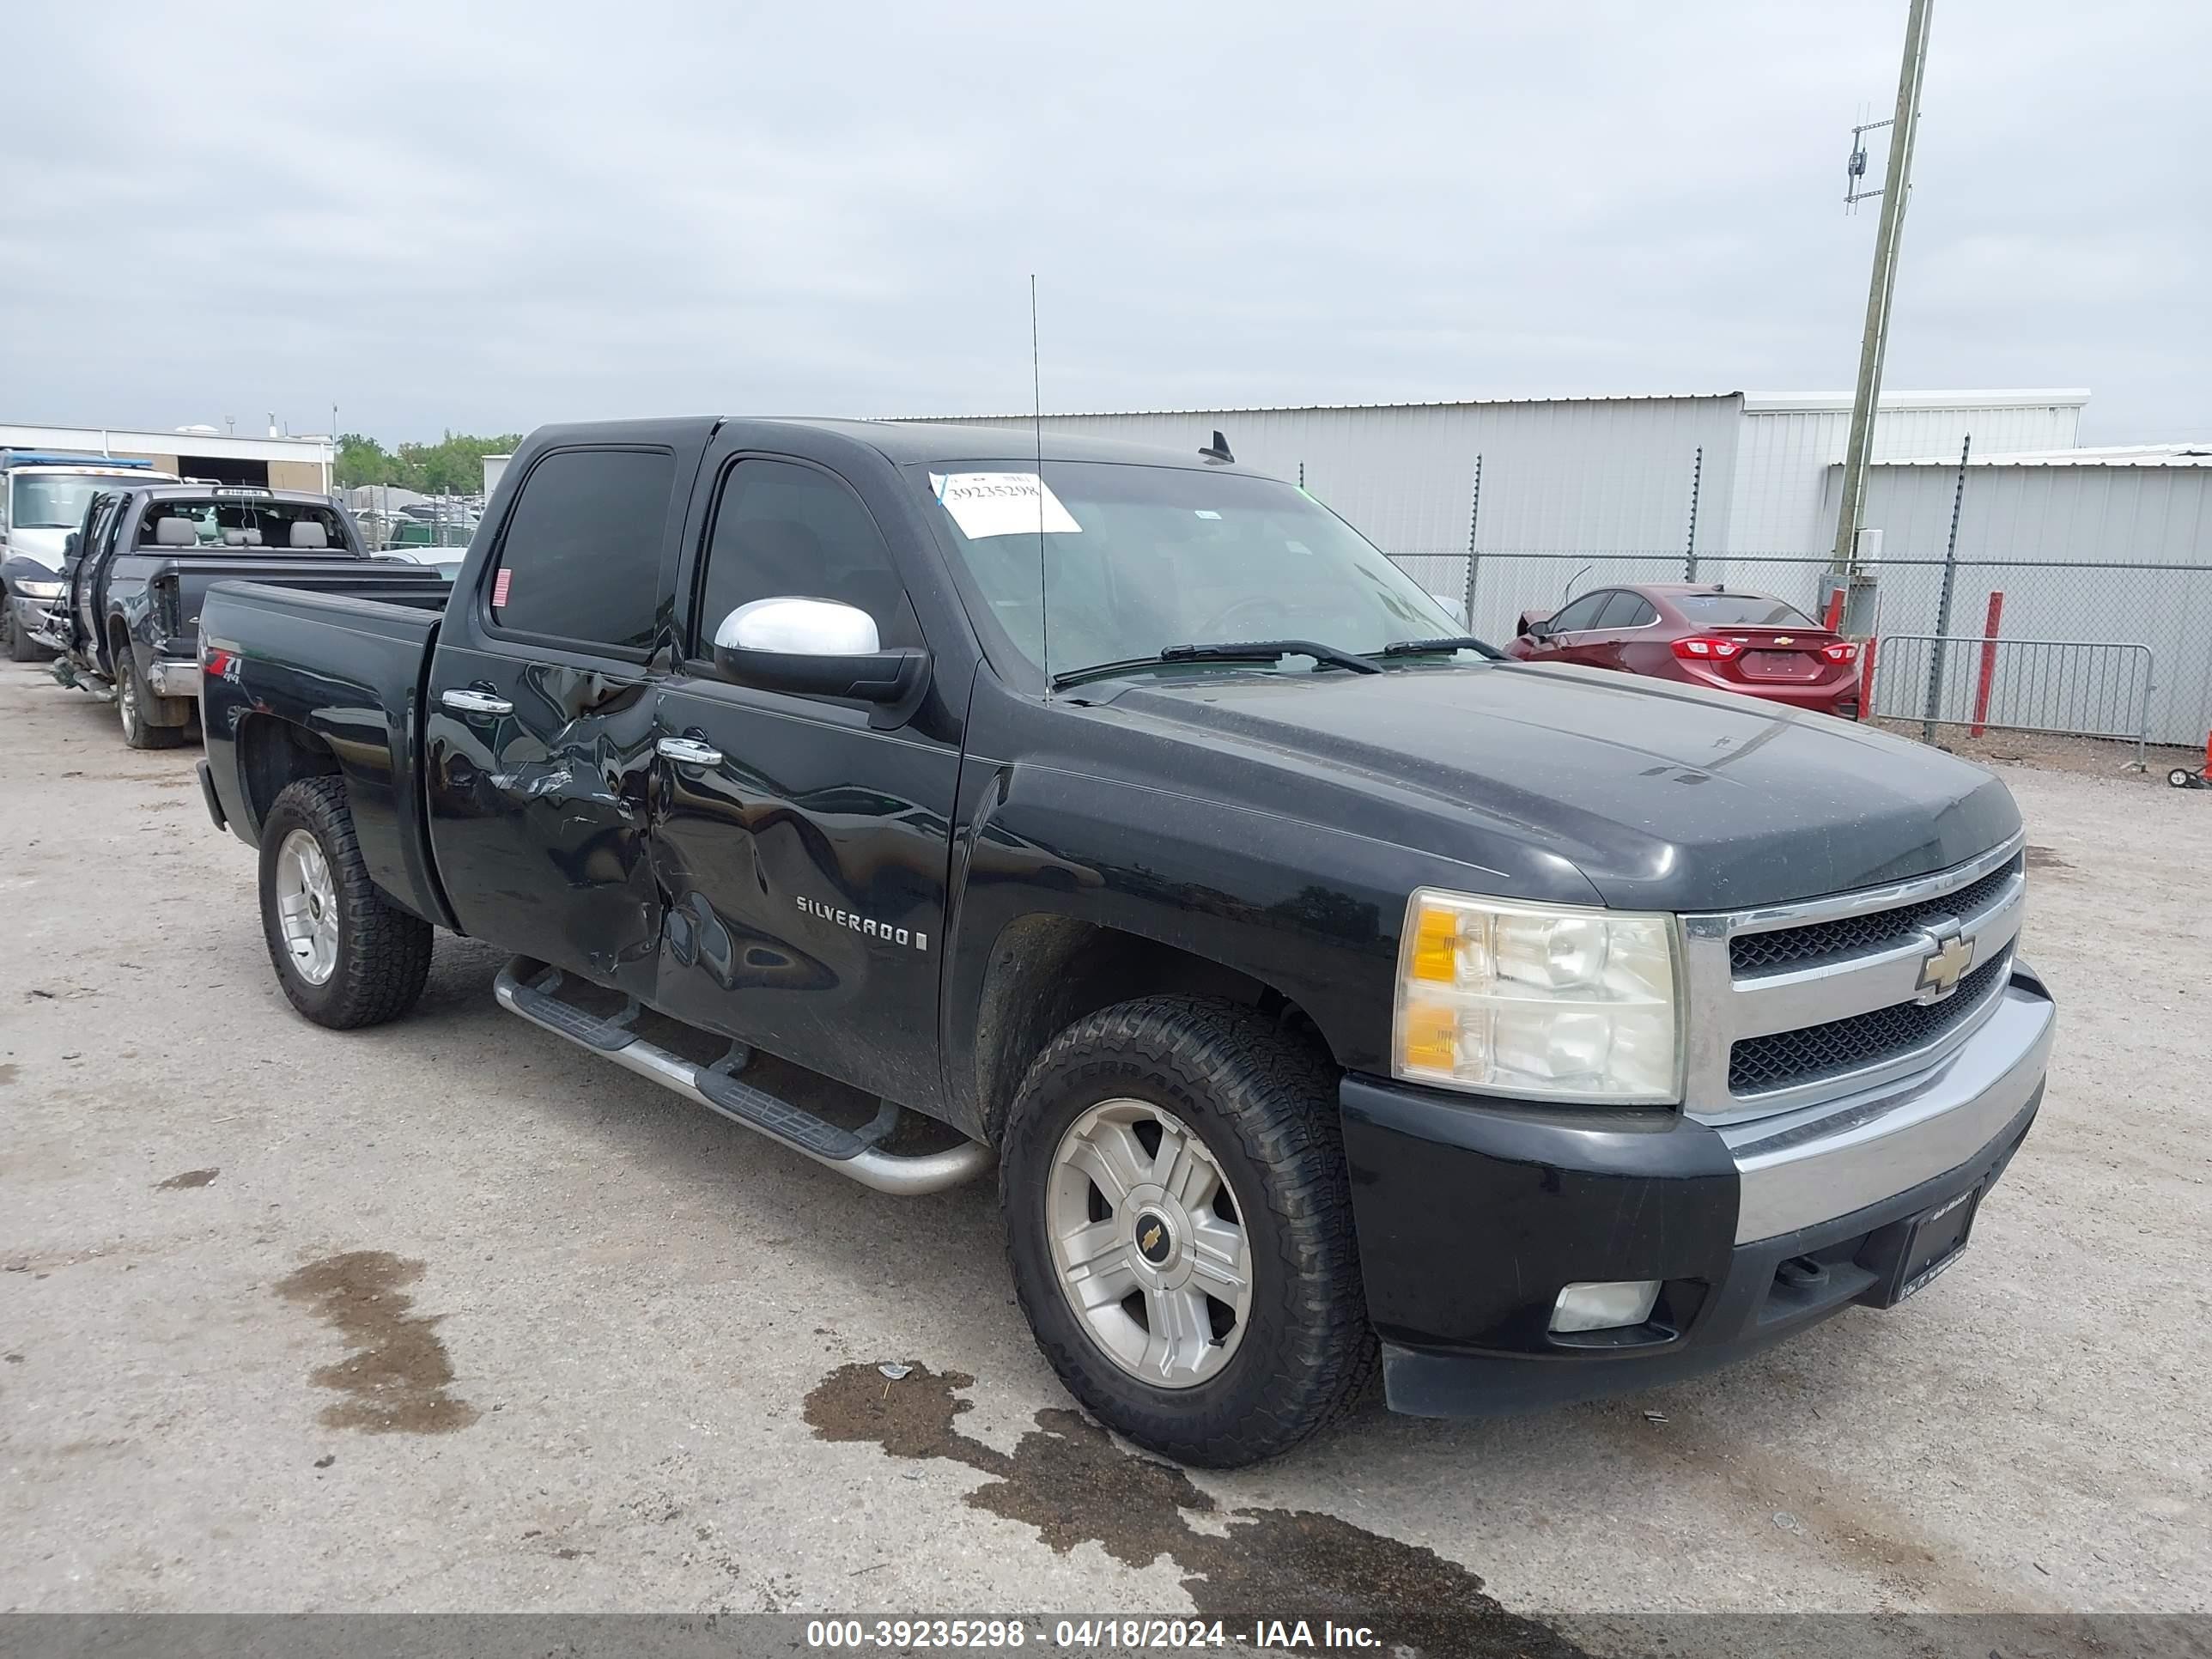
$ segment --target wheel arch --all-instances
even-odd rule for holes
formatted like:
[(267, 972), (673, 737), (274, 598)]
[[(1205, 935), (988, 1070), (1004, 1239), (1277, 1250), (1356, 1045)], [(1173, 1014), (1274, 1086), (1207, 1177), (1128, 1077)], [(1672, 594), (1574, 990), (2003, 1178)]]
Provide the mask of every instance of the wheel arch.
[(239, 721), (234, 737), (239, 778), (249, 821), (257, 842), (269, 811), (283, 788), (299, 779), (323, 775), (343, 776), (343, 768), (329, 744), (317, 734), (289, 720), (266, 714), (248, 714)]
[[(1194, 951), (1106, 923), (1040, 912), (1015, 917), (1002, 927), (992, 945), (973, 1025), (972, 1073), (964, 1091), (956, 1076), (951, 1097), (969, 1103), (976, 1121), (968, 1127), (990, 1144), (997, 1144), (1017, 1091), (1033, 1061), (1059, 1033), (1097, 1010), (1148, 995), (1170, 994), (1220, 997), (1270, 1015), (1334, 1066), (1337, 1055), (1322, 1029), (1293, 999), (1266, 979)], [(948, 1044), (948, 1052), (958, 1055), (963, 1045)]]

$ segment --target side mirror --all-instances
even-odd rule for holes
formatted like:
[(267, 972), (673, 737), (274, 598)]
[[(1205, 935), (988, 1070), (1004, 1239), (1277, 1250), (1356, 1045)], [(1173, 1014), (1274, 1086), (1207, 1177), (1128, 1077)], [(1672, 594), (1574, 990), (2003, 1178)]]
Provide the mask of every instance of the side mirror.
[(904, 702), (918, 692), (926, 679), (929, 661), (927, 652), (911, 647), (884, 650), (874, 619), (860, 608), (833, 600), (785, 595), (752, 601), (730, 612), (714, 633), (713, 656), (717, 670), (733, 684), (789, 693), (848, 698), (889, 705)]
[(1523, 613), (1519, 620), (1518, 634), (1530, 639), (1540, 641), (1548, 636), (1552, 630), (1551, 623), (1543, 617)]
[(65, 563), (74, 563), (79, 556), (80, 532), (71, 532), (64, 537), (63, 557)]

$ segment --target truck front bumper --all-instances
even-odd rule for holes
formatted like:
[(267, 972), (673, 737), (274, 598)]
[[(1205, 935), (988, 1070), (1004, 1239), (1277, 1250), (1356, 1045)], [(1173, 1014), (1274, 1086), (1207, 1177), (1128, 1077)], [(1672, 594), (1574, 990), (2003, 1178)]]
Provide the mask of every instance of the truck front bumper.
[[(2027, 1133), (2042, 1097), (2056, 1008), (2041, 981), (2019, 966), (1997, 1007), (1968, 1041), (1925, 1074), (1856, 1097), (1745, 1124), (1706, 1125), (1668, 1109), (1539, 1109), (1347, 1076), (1341, 1087), (1344, 1132), (1370, 1316), (1382, 1340), (1387, 1397), (1394, 1409), (1421, 1415), (1479, 1414), (1535, 1408), (1656, 1385), (1726, 1364), (1856, 1304), (1887, 1307), (1948, 1262), (1925, 1255), (1971, 1218)], [(1575, 1334), (1550, 1329), (1559, 1294), (1570, 1284), (1656, 1280), (1661, 1287), (1650, 1318), (1638, 1326)]]

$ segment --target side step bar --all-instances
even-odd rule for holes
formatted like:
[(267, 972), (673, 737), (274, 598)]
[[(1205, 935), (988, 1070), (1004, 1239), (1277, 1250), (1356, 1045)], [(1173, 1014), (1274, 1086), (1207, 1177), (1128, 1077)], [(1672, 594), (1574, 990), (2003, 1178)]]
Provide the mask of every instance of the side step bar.
[(983, 1175), (995, 1162), (989, 1148), (971, 1140), (945, 1151), (918, 1156), (895, 1155), (878, 1151), (873, 1141), (894, 1127), (898, 1109), (888, 1103), (875, 1121), (859, 1132), (846, 1129), (736, 1078), (731, 1060), (700, 1066), (641, 1038), (628, 1027), (641, 1011), (634, 1002), (623, 1013), (603, 1018), (558, 1000), (561, 973), (528, 957), (517, 957), (501, 969), (495, 993), (506, 1010), (583, 1047), (875, 1190), (896, 1195), (920, 1195), (944, 1190)]

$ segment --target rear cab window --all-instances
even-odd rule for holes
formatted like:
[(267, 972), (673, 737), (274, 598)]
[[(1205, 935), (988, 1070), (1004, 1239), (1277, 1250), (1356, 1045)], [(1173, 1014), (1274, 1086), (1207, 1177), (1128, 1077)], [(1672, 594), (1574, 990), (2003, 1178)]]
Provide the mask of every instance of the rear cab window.
[(1728, 593), (1690, 593), (1675, 596), (1676, 605), (1692, 623), (1705, 627), (1791, 627), (1816, 631), (1820, 626), (1807, 615), (1784, 602), (1762, 595)]
[(228, 551), (251, 548), (292, 553), (326, 552), (349, 557), (352, 552), (335, 508), (315, 504), (212, 496), (205, 499), (158, 499), (149, 501), (139, 520), (136, 540), (137, 547), (169, 552)]
[(497, 631), (608, 651), (641, 659), (650, 653), (659, 636), (662, 567), (675, 462), (669, 451), (647, 448), (583, 448), (553, 451), (534, 465), (506, 522), (486, 600), (491, 622)]

